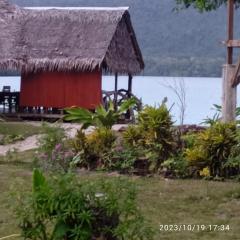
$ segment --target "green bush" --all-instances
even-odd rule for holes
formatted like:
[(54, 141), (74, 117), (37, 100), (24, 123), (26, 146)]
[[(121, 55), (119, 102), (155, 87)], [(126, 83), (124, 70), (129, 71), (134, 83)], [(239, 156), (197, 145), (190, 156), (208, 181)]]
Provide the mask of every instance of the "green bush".
[(142, 144), (139, 143), (142, 141), (143, 141), (143, 134), (138, 126), (134, 125), (130, 125), (122, 134), (125, 146), (130, 147), (137, 147)]
[(160, 107), (153, 107), (147, 106), (139, 113), (138, 120), (138, 125), (134, 127), (130, 126), (123, 135), (123, 144), (131, 148), (137, 148), (141, 150), (145, 153), (145, 157), (148, 158), (151, 163), (151, 169), (156, 172), (160, 167), (162, 162), (170, 157), (174, 153), (175, 149), (175, 144), (173, 132), (173, 123), (170, 114), (168, 110), (163, 103)]
[(35, 160), (34, 165), (41, 168), (45, 171), (50, 171), (67, 172), (71, 167), (71, 163), (74, 156), (73, 152), (66, 143), (66, 137), (64, 129), (57, 125), (52, 125), (45, 123), (42, 126), (42, 135), (39, 137), (38, 142), (39, 148), (35, 156)]
[(183, 142), (184, 147), (187, 148), (192, 148), (196, 142), (197, 140), (198, 133), (188, 133), (186, 134), (181, 136), (181, 138)]
[(236, 125), (233, 123), (225, 123), (217, 122), (211, 126), (207, 129), (198, 135), (193, 147), (186, 149), (186, 158), (189, 162), (190, 165), (198, 168), (198, 170), (202, 170), (205, 167), (209, 167), (211, 176), (224, 176), (225, 174), (224, 169), (224, 165), (227, 161), (230, 155), (233, 148), (237, 143), (236, 134)]
[(114, 170), (117, 170), (123, 173), (132, 173), (132, 172), (134, 169), (136, 161), (137, 160), (141, 157), (145, 155), (144, 154), (141, 150), (143, 149), (135, 148), (125, 147), (119, 151), (115, 151), (114, 154), (114, 159), (115, 159), (113, 167)]
[(231, 152), (226, 163), (224, 165), (225, 170), (228, 176), (240, 175), (240, 131), (238, 128), (237, 131), (237, 144), (232, 147)]
[(137, 240), (152, 239), (153, 235), (153, 231), (146, 223), (136, 204), (136, 192), (134, 186), (129, 182), (121, 179), (109, 180), (104, 180), (80, 181), (72, 175), (60, 175), (53, 178), (46, 179), (41, 172), (35, 170), (33, 176), (33, 186), (31, 192), (18, 198), (20, 202), (16, 212), (19, 220), (23, 238), (36, 240), (40, 239), (49, 240), (71, 239), (82, 240), (102, 239), (107, 240)]
[(83, 167), (90, 169), (95, 168), (100, 168), (111, 169), (113, 162), (112, 163), (113, 150), (115, 145), (116, 137), (113, 131), (107, 128), (97, 128), (94, 132), (86, 136), (82, 130), (78, 131), (76, 136), (72, 143), (73, 147), (78, 154), (79, 160), (78, 164)]
[(67, 173), (67, 172), (72, 170), (75, 166), (74, 162), (75, 158), (76, 157), (74, 152), (68, 145), (59, 143), (54, 148), (51, 153), (52, 154), (43, 153), (43, 152), (39, 154), (38, 155), (35, 160), (35, 166), (39, 167), (43, 170), (48, 172), (52, 172)]
[(88, 140), (85, 134), (82, 130), (78, 130), (78, 131), (75, 137), (71, 142), (71, 144), (74, 150), (78, 157), (76, 163), (79, 167), (81, 167), (89, 169), (96, 167), (96, 163), (98, 158), (98, 156), (94, 154), (93, 146), (89, 144)]
[(162, 167), (166, 169), (165, 176), (166, 177), (184, 178), (189, 177), (189, 168), (188, 163), (184, 157), (180, 154), (164, 161), (161, 165)]
[(64, 129), (57, 125), (50, 125), (46, 123), (45, 122), (42, 126), (43, 130), (43, 133), (39, 139), (39, 150), (44, 153), (50, 155), (52, 154), (52, 152), (57, 144), (62, 143), (66, 138), (66, 137)]

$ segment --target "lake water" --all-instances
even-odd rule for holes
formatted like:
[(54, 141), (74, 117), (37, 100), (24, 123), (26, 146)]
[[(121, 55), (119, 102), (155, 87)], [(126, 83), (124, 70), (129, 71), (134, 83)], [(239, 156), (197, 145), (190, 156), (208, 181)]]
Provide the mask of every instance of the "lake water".
[[(179, 102), (176, 95), (168, 86), (179, 86), (180, 82), (184, 83), (186, 96), (186, 113), (184, 122), (187, 124), (197, 124), (201, 123), (203, 119), (214, 114), (214, 110), (212, 110), (212, 104), (221, 104), (222, 78), (192, 78), (186, 77), (182, 78), (172, 77), (156, 77), (140, 76), (133, 78), (133, 92), (137, 97), (142, 98), (143, 103), (146, 104), (153, 105), (161, 103), (164, 97), (168, 98), (167, 104), (169, 108), (173, 105), (171, 112), (176, 122), (179, 122)], [(10, 85), (12, 90), (19, 91), (20, 87), (20, 77), (0, 77), (0, 89), (5, 85)], [(114, 76), (104, 76), (102, 86), (103, 90), (114, 90)], [(127, 88), (127, 77), (119, 77), (119, 88)]]

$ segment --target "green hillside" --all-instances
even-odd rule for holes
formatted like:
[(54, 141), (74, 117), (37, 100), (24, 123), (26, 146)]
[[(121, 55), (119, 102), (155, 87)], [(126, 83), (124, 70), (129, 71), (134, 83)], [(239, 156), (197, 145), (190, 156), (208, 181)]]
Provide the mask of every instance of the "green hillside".
[[(130, 10), (134, 27), (141, 47), (146, 65), (144, 75), (179, 76), (221, 76), (221, 67), (225, 60), (225, 49), (221, 42), (226, 39), (226, 9), (224, 6), (215, 12), (201, 14), (192, 9), (184, 10), (179, 12), (173, 11), (175, 4), (175, 0), (67, 0), (13, 0), (11, 1), (21, 6), (114, 6), (130, 6)], [(236, 17), (236, 22), (240, 21), (240, 9)], [(240, 28), (236, 30), (236, 35), (240, 33)]]

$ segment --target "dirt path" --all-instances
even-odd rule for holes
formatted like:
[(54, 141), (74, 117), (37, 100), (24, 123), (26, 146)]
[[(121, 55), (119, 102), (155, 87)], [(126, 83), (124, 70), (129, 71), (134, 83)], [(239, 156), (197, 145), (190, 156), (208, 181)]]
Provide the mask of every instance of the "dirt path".
[(19, 141), (13, 144), (4, 145), (0, 145), (0, 155), (1, 155), (5, 156), (8, 152), (16, 150), (21, 152), (37, 148), (38, 136), (40, 135), (35, 135), (31, 136), (22, 141)]
[[(9, 151), (13, 151), (15, 150), (21, 152), (29, 150), (38, 148), (38, 138), (41, 136), (39, 135), (35, 135), (31, 136), (22, 141), (19, 141), (13, 144), (4, 145), (0, 145), (0, 155), (5, 156)], [(81, 124), (62, 123), (61, 122), (60, 126), (65, 129), (65, 130), (67, 137), (72, 138), (76, 135), (77, 131), (77, 130), (81, 128)], [(119, 125), (121, 124), (113, 126), (113, 130), (118, 131), (123, 127), (126, 127), (126, 125)], [(41, 126), (42, 123), (38, 122), (26, 122), (26, 124), (31, 124), (35, 126)], [(94, 128), (92, 126), (85, 131), (86, 134), (88, 134), (92, 132)]]

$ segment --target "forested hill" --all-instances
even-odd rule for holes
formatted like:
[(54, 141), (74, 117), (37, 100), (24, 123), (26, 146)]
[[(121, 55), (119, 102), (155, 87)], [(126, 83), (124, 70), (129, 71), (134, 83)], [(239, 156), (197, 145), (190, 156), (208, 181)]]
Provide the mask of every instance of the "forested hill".
[[(146, 65), (144, 75), (179, 76), (221, 76), (221, 67), (225, 60), (225, 49), (221, 42), (226, 39), (226, 6), (215, 12), (201, 14), (192, 9), (184, 10), (179, 12), (173, 11), (175, 4), (175, 0), (67, 0), (13, 0), (11, 1), (21, 6), (114, 6), (130, 6), (130, 10), (133, 23)], [(236, 22), (240, 22), (240, 9), (237, 11)], [(240, 37), (240, 25), (236, 30), (236, 36)]]

